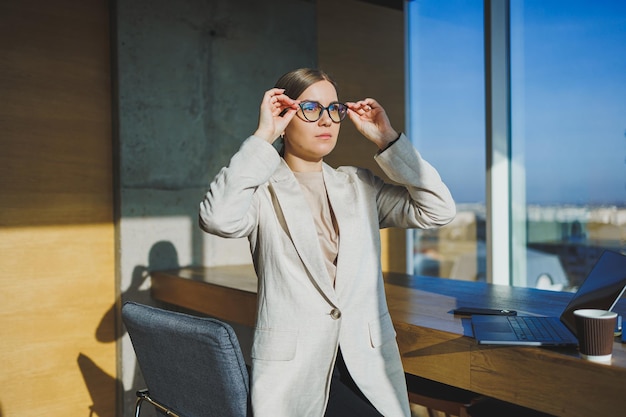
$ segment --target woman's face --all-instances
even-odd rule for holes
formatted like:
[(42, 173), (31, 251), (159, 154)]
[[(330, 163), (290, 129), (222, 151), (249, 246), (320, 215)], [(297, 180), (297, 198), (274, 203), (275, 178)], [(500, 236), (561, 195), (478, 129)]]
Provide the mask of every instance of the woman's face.
[[(324, 110), (320, 119), (314, 122), (307, 121), (300, 109), (285, 130), (284, 139), (284, 158), (293, 170), (294, 166), (289, 162), (306, 163), (311, 162), (318, 163), (335, 148), (340, 127), (340, 123), (332, 122), (327, 110)], [(302, 101), (315, 101), (326, 107), (330, 104), (337, 101), (337, 93), (333, 84), (325, 80), (314, 83), (309, 87), (296, 99)]]

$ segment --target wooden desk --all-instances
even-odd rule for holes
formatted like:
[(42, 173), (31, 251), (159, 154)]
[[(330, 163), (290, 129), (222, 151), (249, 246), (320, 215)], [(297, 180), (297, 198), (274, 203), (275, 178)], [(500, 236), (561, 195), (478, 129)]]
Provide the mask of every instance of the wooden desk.
[[(534, 315), (559, 315), (571, 296), (567, 293), (492, 285), (481, 283), (412, 276), (388, 272), (385, 276), (388, 303), (397, 333), (397, 337), (405, 370), (416, 375), (559, 416), (623, 416), (626, 409), (626, 347), (616, 340), (611, 366), (581, 360), (576, 349), (480, 346), (473, 340), (469, 320), (452, 315), (449, 311), (458, 306), (478, 306), (514, 309), (521, 314)], [(155, 299), (233, 322), (249, 326), (254, 326), (256, 303), (256, 278), (253, 270), (249, 265), (211, 268), (186, 268), (152, 273), (152, 294)], [(622, 299), (615, 310), (626, 316), (626, 301)]]

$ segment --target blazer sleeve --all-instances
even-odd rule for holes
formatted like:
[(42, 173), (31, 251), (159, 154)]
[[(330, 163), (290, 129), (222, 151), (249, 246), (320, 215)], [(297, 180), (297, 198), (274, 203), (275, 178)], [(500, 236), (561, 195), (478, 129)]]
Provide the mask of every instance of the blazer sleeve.
[(375, 156), (375, 160), (390, 179), (400, 185), (382, 183), (377, 194), (377, 204), (379, 215), (380, 227), (427, 228), (442, 226), (452, 221), (456, 214), (456, 206), (449, 190), (442, 180), (436, 169), (425, 161), (403, 133), (398, 140), (390, 147)]
[(222, 168), (211, 183), (209, 189), (200, 205), (199, 214), (199, 225), (205, 231), (222, 237), (235, 238), (248, 236), (257, 225), (256, 205), (254, 203), (255, 196), (259, 187), (265, 184), (280, 164), (280, 156), (274, 147), (264, 140), (251, 135), (242, 144), (238, 152), (233, 155), (228, 166)]

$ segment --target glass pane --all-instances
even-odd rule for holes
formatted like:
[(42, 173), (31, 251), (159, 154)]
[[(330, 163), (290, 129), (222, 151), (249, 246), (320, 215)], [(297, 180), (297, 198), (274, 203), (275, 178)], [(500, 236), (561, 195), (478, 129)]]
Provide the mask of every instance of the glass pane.
[(587, 0), (526, 0), (511, 3), (512, 147), (512, 185), (515, 207), (522, 207), (513, 223), (522, 225), (514, 229), (514, 240), (523, 247), (522, 256), (514, 257), (513, 278), (515, 285), (571, 290), (576, 288), (604, 249), (625, 250), (626, 226), (626, 2)]
[(458, 215), (450, 225), (440, 229), (413, 232), (413, 272), (420, 275), (460, 278), (469, 280), (484, 279), (485, 264), (485, 152), (484, 71), (483, 2), (462, 0), (427, 0), (407, 2), (408, 32), (409, 128), (410, 136), (423, 157), (435, 166), (450, 189), (457, 203)]

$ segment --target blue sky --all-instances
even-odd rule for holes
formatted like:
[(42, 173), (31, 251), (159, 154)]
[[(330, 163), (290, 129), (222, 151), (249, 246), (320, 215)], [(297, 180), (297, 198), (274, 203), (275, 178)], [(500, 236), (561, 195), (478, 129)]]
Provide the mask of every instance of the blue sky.
[[(516, 0), (511, 2), (511, 49), (513, 156), (524, 167), (527, 203), (543, 204), (626, 204), (626, 1), (592, 0)], [(437, 167), (459, 202), (484, 202), (485, 167), (484, 146), (484, 74), (482, 2), (462, 0), (417, 0), (410, 3), (410, 31), (411, 127), (419, 149)]]

